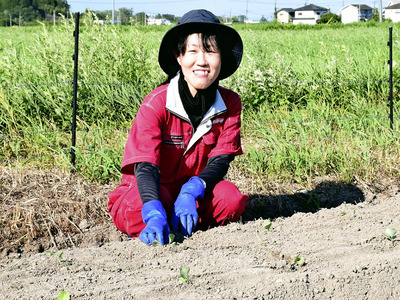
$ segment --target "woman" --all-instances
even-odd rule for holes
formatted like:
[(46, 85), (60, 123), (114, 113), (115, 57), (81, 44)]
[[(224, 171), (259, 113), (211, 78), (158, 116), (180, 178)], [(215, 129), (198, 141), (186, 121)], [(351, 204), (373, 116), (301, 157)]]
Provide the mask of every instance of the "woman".
[(185, 236), (190, 236), (195, 229), (204, 229), (238, 220), (245, 208), (248, 199), (248, 195), (242, 195), (233, 183), (223, 180), (234, 157), (241, 154), (240, 127), (241, 101), (239, 96), (232, 91), (218, 86), (219, 81), (233, 74), (240, 65), (243, 49), (242, 41), (239, 35), (233, 28), (223, 25), (211, 12), (204, 10), (194, 10), (185, 14), (178, 23), (165, 34), (161, 43), (159, 53), (159, 64), (168, 77), (167, 82), (154, 90), (144, 99), (131, 128), (126, 145), (121, 169), (122, 175), (122, 182), (109, 196), (108, 210), (117, 228), (131, 236), (140, 238), (144, 243), (151, 244), (156, 240), (163, 245), (169, 242), (170, 224), (176, 233), (180, 232)]

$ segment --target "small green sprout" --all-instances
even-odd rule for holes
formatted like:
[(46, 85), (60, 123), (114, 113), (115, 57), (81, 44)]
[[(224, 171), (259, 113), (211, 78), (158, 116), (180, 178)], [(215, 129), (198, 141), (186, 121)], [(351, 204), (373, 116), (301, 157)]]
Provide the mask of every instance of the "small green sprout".
[(394, 228), (389, 227), (385, 230), (384, 234), (390, 241), (391, 239), (391, 241), (394, 246), (394, 242), (397, 236), (397, 234), (396, 236), (397, 230)]
[(50, 256), (57, 256), (59, 264), (63, 263), (68, 265), (72, 265), (75, 263), (71, 260), (67, 260), (63, 259), (62, 260), (63, 252), (61, 252), (59, 253), (48, 250), (45, 252)]
[(170, 233), (169, 236), (169, 244), (175, 243), (174, 242), (175, 238), (175, 234), (174, 233)]
[(294, 260), (292, 265), (304, 266), (305, 264), (305, 259), (306, 258), (297, 256)]
[(264, 229), (265, 231), (269, 231), (272, 224), (272, 223), (270, 219), (268, 219), (264, 221)]
[(58, 294), (57, 299), (58, 300), (70, 300), (70, 295), (69, 293), (65, 291), (62, 291)]
[[(171, 233), (169, 235), (169, 241), (168, 245), (176, 245), (177, 243), (175, 241), (175, 234)], [(163, 245), (161, 243), (156, 240), (154, 240), (153, 243), (154, 247), (155, 246)]]
[(344, 203), (344, 210), (340, 211), (339, 214), (341, 216), (343, 216), (347, 214), (346, 212), (347, 208), (347, 203)]
[(183, 282), (187, 284), (191, 283), (191, 282), (188, 277), (188, 272), (189, 274), (190, 268), (187, 266), (181, 266), (180, 269), (180, 275), (179, 279), (183, 281)]
[(63, 252), (61, 252), (59, 253), (48, 250), (45, 252), (50, 256), (56, 256), (58, 257), (58, 261), (61, 262), (62, 262), (62, 258)]

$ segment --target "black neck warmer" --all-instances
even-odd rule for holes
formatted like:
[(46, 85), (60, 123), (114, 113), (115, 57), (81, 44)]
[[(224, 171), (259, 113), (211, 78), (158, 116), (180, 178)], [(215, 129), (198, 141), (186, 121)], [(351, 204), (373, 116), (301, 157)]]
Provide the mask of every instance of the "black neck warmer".
[(179, 77), (178, 86), (179, 92), (184, 108), (188, 115), (192, 124), (194, 129), (196, 129), (200, 123), (205, 114), (215, 101), (217, 88), (218, 88), (219, 80), (214, 81), (207, 89), (201, 90), (197, 90), (197, 93), (194, 97), (192, 96), (187, 83), (184, 79), (182, 72)]

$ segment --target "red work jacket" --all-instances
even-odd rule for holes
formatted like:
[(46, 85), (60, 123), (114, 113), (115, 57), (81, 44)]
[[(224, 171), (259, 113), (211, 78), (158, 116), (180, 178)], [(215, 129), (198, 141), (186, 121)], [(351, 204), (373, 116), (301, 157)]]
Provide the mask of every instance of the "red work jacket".
[(205, 167), (209, 158), (219, 155), (226, 154), (242, 155), (240, 135), (241, 121), (241, 99), (235, 92), (218, 86), (215, 101), (202, 120), (195, 132), (184, 109), (178, 90), (178, 75), (168, 84), (159, 87), (152, 91), (144, 100), (132, 125), (125, 148), (121, 170), (125, 174), (134, 174), (134, 164), (138, 162), (149, 162), (158, 166), (160, 170), (160, 184), (185, 182), (192, 176), (198, 175)]

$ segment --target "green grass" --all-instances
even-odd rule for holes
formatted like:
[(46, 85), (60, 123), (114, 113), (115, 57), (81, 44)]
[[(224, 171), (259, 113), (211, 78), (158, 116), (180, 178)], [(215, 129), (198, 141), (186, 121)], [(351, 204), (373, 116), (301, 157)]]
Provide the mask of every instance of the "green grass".
[(389, 121), (387, 117), (387, 107), (385, 103), (371, 103), (362, 100), (353, 104), (353, 109), (341, 109), (325, 103), (310, 102), (307, 106), (290, 110), (280, 108), (273, 110), (263, 107), (256, 111), (251, 112), (244, 120), (244, 134), (245, 154), (239, 161), (254, 175), (275, 180), (284, 180), (289, 178), (298, 182), (308, 183), (316, 176), (334, 175), (349, 183), (355, 179), (360, 178), (370, 181), (384, 177), (395, 177), (399, 175), (400, 151), (398, 138), (399, 122), (395, 122), (395, 127), (393, 133), (389, 128)]
[[(231, 77), (220, 84), (238, 91), (243, 101), (243, 146), (246, 154), (234, 161), (234, 167), (242, 168), (252, 176), (258, 176), (267, 180), (291, 180), (306, 183), (317, 175), (336, 175), (348, 182), (358, 178), (368, 181), (385, 176), (399, 176), (399, 156), (398, 82), (394, 91), (396, 112), (395, 127), (392, 133), (389, 129), (387, 101), (388, 91), (388, 25), (394, 26), (394, 52), (399, 50), (399, 26), (395, 24), (372, 24), (323, 26), (287, 26), (268, 24), (236, 26), (244, 40), (244, 54), (241, 68)], [(74, 20), (64, 20), (63, 25), (54, 27), (49, 26), (0, 28), (0, 142), (3, 147), (0, 157), (1, 164), (24, 164), (47, 168), (71, 168), (69, 160), (72, 89), (74, 38)], [(157, 63), (158, 47), (164, 33), (170, 27), (121, 27), (94, 25), (84, 17), (80, 31), (77, 153), (76, 170), (91, 180), (102, 182), (119, 179), (119, 169), (128, 130), (145, 95), (165, 79)], [(399, 76), (398, 60), (395, 55), (394, 80)]]

